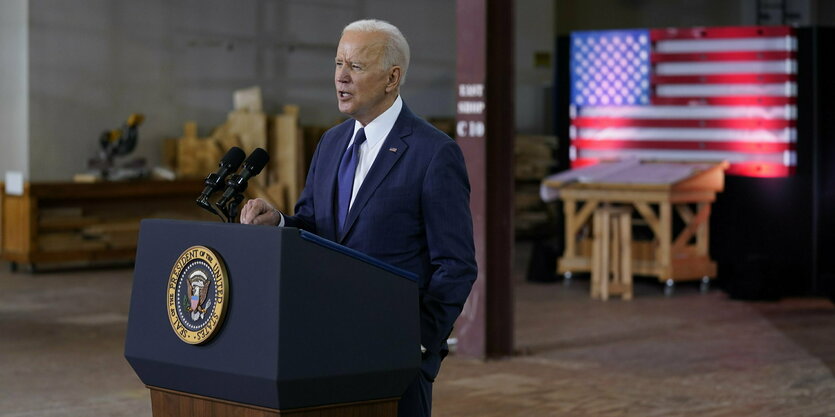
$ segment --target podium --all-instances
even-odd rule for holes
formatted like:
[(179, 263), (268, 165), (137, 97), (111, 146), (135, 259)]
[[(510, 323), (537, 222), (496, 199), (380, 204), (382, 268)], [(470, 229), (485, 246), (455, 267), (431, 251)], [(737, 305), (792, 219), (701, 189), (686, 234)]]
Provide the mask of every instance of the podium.
[[(299, 229), (231, 224), (166, 220), (145, 220), (141, 223), (124, 356), (150, 391), (154, 417), (235, 415), (258, 416), (328, 416), (335, 415), (397, 416), (397, 400), (418, 374), (420, 355), (417, 276)], [(197, 246), (208, 249), (225, 267), (226, 284), (219, 281), (207, 299), (216, 301), (214, 315), (204, 320), (215, 321), (210, 338), (197, 345), (183, 337), (185, 331), (175, 332), (173, 323), (181, 317), (184, 325), (210, 307), (198, 295), (191, 296), (193, 310), (189, 313), (176, 312), (188, 310), (189, 283), (179, 286), (178, 271), (191, 271), (189, 249)]]

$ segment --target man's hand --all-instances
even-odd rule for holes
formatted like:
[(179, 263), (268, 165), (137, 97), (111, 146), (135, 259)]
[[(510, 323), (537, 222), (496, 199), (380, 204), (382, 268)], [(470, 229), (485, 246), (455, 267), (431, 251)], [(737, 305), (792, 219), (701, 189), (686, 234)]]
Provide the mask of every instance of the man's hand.
[(264, 200), (260, 198), (248, 200), (241, 211), (240, 220), (241, 224), (267, 225), (274, 226), (278, 225), (281, 219), (280, 212)]

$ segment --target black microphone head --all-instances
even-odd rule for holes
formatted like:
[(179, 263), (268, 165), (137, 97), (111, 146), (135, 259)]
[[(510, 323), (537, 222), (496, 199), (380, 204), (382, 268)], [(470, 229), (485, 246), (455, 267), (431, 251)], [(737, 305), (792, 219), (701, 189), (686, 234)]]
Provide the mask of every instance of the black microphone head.
[(253, 177), (260, 173), (269, 160), (269, 156), (267, 152), (261, 148), (256, 148), (249, 156), (244, 163), (244, 169), (250, 172), (250, 176)]
[(246, 156), (244, 151), (238, 147), (231, 147), (227, 152), (220, 161), (219, 166), (224, 166), (229, 167), (232, 171), (236, 171), (244, 160)]

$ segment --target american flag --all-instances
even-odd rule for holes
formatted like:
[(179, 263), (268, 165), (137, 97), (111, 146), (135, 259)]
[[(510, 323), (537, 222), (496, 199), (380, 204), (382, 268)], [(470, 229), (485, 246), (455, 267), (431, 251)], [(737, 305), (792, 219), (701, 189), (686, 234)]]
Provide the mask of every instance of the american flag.
[(785, 26), (770, 27), (721, 27), (678, 29), (592, 31), (572, 32), (571, 37), (571, 142), (570, 155), (573, 167), (588, 165), (602, 160), (630, 158), (660, 160), (729, 161), (728, 174), (764, 177), (790, 176), (796, 165), (796, 105), (797, 43), (793, 28)]

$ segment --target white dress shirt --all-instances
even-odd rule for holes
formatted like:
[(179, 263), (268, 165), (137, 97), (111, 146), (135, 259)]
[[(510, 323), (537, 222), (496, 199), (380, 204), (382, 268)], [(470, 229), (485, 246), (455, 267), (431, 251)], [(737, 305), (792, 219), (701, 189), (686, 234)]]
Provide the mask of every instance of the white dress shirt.
[[(355, 173), (351, 199), (349, 209), (350, 209), (363, 182), (381, 149), (384, 140), (388, 135), (392, 129), (402, 109), (402, 99), (398, 96), (390, 108), (365, 126), (363, 126), (359, 121), (355, 121), (354, 132), (354, 138), (359, 128), (364, 128), (366, 137), (366, 141), (360, 145), (358, 163)], [(347, 146), (350, 147), (354, 140), (353, 137)]]

